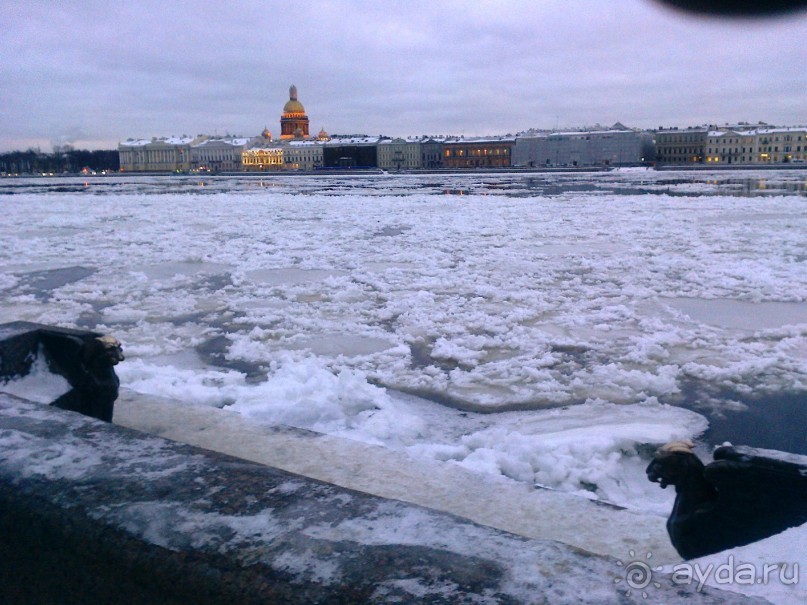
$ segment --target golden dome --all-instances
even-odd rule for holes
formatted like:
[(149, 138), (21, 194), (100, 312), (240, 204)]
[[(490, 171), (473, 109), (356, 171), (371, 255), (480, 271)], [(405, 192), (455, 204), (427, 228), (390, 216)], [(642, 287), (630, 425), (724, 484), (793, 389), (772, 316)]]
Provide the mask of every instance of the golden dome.
[(295, 100), (290, 100), (284, 105), (283, 112), (286, 113), (305, 113), (304, 107), (299, 101)]
[(297, 91), (296, 87), (292, 85), (289, 90), (289, 100), (284, 106), (280, 121), (281, 125), (281, 140), (286, 140), (294, 138), (308, 138), (309, 134), (309, 119), (305, 114), (305, 110), (302, 104), (297, 100)]
[(289, 92), (290, 100), (284, 105), (283, 112), (285, 114), (305, 114), (305, 110), (303, 105), (297, 100), (297, 91), (296, 86), (292, 85)]

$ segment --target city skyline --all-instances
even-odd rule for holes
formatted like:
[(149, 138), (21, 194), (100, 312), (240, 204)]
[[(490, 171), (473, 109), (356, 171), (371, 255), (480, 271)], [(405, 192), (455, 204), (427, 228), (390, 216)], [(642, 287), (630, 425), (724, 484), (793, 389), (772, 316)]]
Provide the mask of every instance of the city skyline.
[(55, 6), (8, 4), (0, 17), (0, 51), (7, 59), (0, 68), (5, 85), (0, 93), (0, 151), (68, 144), (81, 148), (113, 148), (125, 138), (205, 133), (255, 135), (266, 126), (275, 134), (289, 83), (297, 84), (314, 132), (385, 134), (396, 136), (447, 134), (472, 136), (512, 133), (530, 129), (620, 122), (640, 128), (765, 121), (772, 124), (793, 125), (807, 123), (807, 50), (802, 43), (807, 17), (802, 13), (761, 20), (701, 18), (665, 8), (651, 0), (582, 0), (573, 4), (550, 0), (542, 2), (314, 2), (285, 11), (279, 4), (252, 6), (245, 3), (140, 3), (109, 12), (105, 3), (68, 1)]

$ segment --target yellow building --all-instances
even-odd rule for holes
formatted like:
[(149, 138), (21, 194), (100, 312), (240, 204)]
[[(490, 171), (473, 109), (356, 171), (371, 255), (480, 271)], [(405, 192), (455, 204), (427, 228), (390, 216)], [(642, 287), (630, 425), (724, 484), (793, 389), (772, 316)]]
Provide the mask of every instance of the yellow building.
[(710, 164), (760, 164), (802, 162), (807, 161), (807, 129), (799, 127), (792, 128), (764, 128), (745, 130), (712, 131), (708, 133), (705, 158), (706, 162)]
[(778, 128), (760, 129), (755, 131), (756, 139), (757, 163), (787, 163), (795, 160), (801, 162), (807, 161), (807, 129), (796, 127), (794, 128)]
[(242, 156), (242, 166), (244, 171), (266, 171), (279, 170), (283, 169), (284, 163), (283, 147), (254, 147), (243, 151)]
[(754, 163), (755, 159), (756, 138), (755, 133), (735, 130), (710, 131), (707, 136), (705, 157), (706, 163), (719, 164), (738, 164)]

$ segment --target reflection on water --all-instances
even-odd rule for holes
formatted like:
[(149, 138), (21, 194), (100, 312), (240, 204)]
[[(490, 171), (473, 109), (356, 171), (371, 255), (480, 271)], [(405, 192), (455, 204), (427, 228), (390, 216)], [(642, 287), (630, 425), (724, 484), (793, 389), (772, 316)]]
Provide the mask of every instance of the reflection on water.
[[(685, 399), (677, 404), (705, 415), (709, 421), (709, 428), (703, 437), (710, 446), (717, 446), (727, 442), (759, 448), (772, 449), (807, 455), (807, 433), (804, 429), (807, 424), (807, 392), (801, 391), (771, 394), (742, 394), (723, 389), (711, 397), (706, 394), (710, 386), (689, 384), (682, 389)], [(716, 410), (708, 404), (703, 403), (708, 400), (722, 402), (722, 409)], [(727, 406), (727, 402), (734, 402), (734, 406)]]

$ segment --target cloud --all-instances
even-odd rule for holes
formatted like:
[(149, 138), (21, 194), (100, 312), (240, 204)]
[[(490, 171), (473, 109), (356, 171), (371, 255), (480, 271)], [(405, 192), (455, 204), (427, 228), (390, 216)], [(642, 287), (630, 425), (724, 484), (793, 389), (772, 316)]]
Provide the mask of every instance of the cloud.
[(296, 84), (313, 125), (335, 132), (401, 135), (428, 133), (486, 134), (512, 132), (525, 128), (617, 121), (648, 127), (744, 117), (786, 124), (807, 122), (803, 93), (807, 78), (807, 49), (802, 41), (806, 16), (760, 22), (697, 19), (661, 8), (651, 0), (503, 1), (314, 1), (298, 4), (196, 1), (127, 3), (110, 11), (108, 3), (66, 0), (57, 4), (33, 3), (13, 6), (0, 14), (0, 55), (13, 58), (0, 64), (0, 149), (25, 140), (47, 140), (72, 128), (88, 140), (105, 141), (108, 147), (127, 137), (220, 131), (256, 134), (265, 126), (275, 131), (290, 83)]

